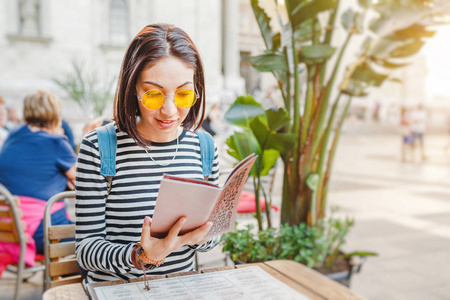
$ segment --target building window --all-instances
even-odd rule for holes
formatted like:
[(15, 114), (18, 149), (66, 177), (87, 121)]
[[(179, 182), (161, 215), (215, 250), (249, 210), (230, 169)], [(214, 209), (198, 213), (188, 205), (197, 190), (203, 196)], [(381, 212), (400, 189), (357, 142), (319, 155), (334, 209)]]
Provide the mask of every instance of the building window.
[(124, 45), (128, 44), (129, 40), (129, 15), (128, 8), (126, 0), (111, 0), (110, 12), (109, 17), (109, 43), (112, 45)]
[(40, 0), (19, 0), (18, 3), (19, 23), (18, 34), (24, 36), (37, 37), (42, 35), (41, 20), (41, 5)]

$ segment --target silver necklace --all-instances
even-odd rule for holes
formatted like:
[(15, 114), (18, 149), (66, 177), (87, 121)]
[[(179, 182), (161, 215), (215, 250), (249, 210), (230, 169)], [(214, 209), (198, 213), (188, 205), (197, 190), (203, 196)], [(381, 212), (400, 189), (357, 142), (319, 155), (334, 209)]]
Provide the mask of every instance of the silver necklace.
[(152, 156), (151, 156), (147, 150), (147, 147), (144, 147), (144, 149), (145, 151), (152, 161), (161, 166), (166, 166), (170, 165), (175, 158), (177, 154), (179, 145), (179, 137), (177, 133), (177, 141), (176, 150), (174, 155), (170, 161), (171, 162), (165, 163), (161, 163), (154, 160)]

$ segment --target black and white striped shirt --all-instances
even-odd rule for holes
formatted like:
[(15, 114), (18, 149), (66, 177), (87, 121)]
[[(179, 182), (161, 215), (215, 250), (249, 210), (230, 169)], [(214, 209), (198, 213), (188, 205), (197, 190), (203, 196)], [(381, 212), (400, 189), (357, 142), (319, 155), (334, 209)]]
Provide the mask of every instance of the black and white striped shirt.
[[(203, 179), (199, 141), (195, 132), (183, 131), (178, 140), (164, 143), (152, 143), (148, 153), (124, 132), (118, 131), (116, 126), (117, 140), (116, 174), (113, 178), (111, 191), (107, 199), (107, 181), (100, 173), (100, 161), (96, 131), (92, 131), (84, 137), (79, 151), (76, 180), (76, 250), (77, 260), (81, 267), (89, 271), (87, 282), (135, 278), (143, 275), (143, 271), (135, 269), (131, 261), (131, 252), (134, 244), (140, 240), (144, 216), (153, 216), (156, 199), (163, 174), (168, 174), (196, 179)], [(171, 253), (160, 267), (146, 272), (150, 275), (157, 275), (194, 270), (194, 251), (208, 251), (218, 243), (220, 236), (210, 239), (207, 243), (196, 247), (184, 246)], [(208, 181), (218, 184), (219, 169), (217, 147), (215, 147), (214, 164)], [(169, 162), (168, 166), (161, 166)]]

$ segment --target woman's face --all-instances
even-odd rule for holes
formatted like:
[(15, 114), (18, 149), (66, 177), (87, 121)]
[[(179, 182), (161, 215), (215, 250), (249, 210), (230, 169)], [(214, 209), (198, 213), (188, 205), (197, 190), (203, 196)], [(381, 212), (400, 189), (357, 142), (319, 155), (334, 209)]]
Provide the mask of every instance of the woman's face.
[(144, 139), (156, 142), (165, 142), (173, 140), (177, 137), (178, 129), (188, 114), (191, 108), (180, 108), (174, 104), (173, 96), (180, 90), (186, 88), (194, 90), (193, 77), (194, 79), (194, 70), (186, 66), (180, 59), (169, 57), (160, 60), (150, 68), (143, 70), (138, 77), (136, 88), (138, 97), (142, 97), (145, 92), (152, 89), (157, 89), (163, 92), (166, 96), (164, 104), (159, 109), (150, 110), (144, 107), (141, 101), (136, 100), (139, 104), (139, 108), (141, 116), (137, 125), (137, 129)]

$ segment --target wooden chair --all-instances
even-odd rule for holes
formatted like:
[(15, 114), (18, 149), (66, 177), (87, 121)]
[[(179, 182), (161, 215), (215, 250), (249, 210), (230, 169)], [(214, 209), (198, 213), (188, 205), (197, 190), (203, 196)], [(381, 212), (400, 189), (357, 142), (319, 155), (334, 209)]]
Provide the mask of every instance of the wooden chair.
[(51, 221), (51, 216), (50, 211), (53, 204), (62, 199), (75, 197), (75, 191), (66, 192), (58, 193), (48, 200), (45, 210), (44, 217), (44, 244), (45, 264), (46, 268), (44, 274), (44, 290), (57, 286), (72, 283), (77, 283), (82, 281), (79, 268), (75, 256), (75, 241), (65, 242), (60, 242), (62, 239), (75, 238), (75, 224), (65, 225), (56, 225), (52, 226)]
[(17, 276), (14, 299), (20, 299), (20, 288), (23, 281), (38, 272), (44, 270), (43, 257), (38, 255), (36, 258), (36, 267), (27, 267), (25, 264), (25, 255), (28, 238), (24, 231), (26, 227), (24, 222), (22, 221), (23, 215), (19, 207), (20, 203), (18, 197), (13, 196), (1, 183), (0, 186), (0, 241), (10, 243), (18, 243), (20, 247), (19, 263), (8, 265), (6, 270), (16, 274)]

